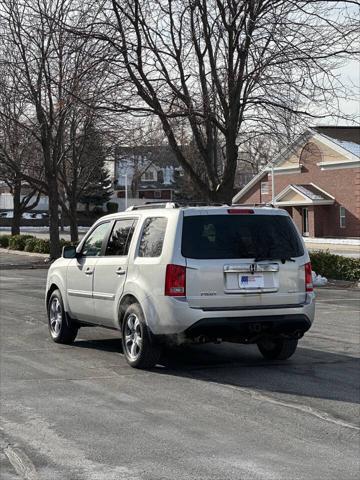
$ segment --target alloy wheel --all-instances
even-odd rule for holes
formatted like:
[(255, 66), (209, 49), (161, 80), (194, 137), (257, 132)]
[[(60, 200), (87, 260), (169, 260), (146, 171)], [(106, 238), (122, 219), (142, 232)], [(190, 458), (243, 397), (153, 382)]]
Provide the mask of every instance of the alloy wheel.
[(141, 352), (142, 346), (142, 332), (140, 322), (136, 314), (132, 313), (126, 318), (125, 331), (125, 341), (124, 343), (127, 355), (132, 359), (130, 360), (136, 360), (139, 356)]
[(56, 298), (56, 297), (52, 299), (50, 306), (49, 313), (50, 327), (51, 333), (55, 336), (59, 335), (62, 323), (62, 309), (61, 304), (58, 298)]

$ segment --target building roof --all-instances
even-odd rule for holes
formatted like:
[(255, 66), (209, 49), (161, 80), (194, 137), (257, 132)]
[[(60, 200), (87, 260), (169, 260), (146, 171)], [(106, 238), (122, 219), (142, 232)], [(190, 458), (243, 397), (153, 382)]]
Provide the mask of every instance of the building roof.
[(316, 205), (329, 205), (334, 203), (334, 197), (313, 183), (308, 184), (290, 184), (276, 196), (275, 203), (277, 206)]
[(170, 146), (166, 145), (151, 146), (145, 145), (140, 145), (135, 147), (121, 146), (116, 146), (115, 151), (115, 161), (130, 160), (135, 157), (143, 157), (147, 161), (151, 161), (155, 166), (160, 168), (165, 167), (171, 166), (175, 168), (179, 168), (179, 164), (173, 151)]
[(312, 129), (317, 132), (321, 135), (330, 140), (351, 153), (356, 156), (360, 157), (360, 131), (359, 127), (339, 127), (319, 126)]
[[(345, 166), (354, 166), (358, 164), (360, 159), (360, 127), (315, 127), (308, 129), (296, 138), (295, 141), (286, 147), (276, 156), (272, 162), (267, 165), (234, 196), (233, 202), (238, 203), (244, 195), (262, 179), (270, 171), (270, 165), (273, 165), (275, 172), (283, 170), (282, 165), (303, 145), (304, 145), (312, 138), (317, 140), (321, 143), (328, 146), (342, 155), (347, 160), (336, 163), (340, 167)], [(330, 164), (326, 162), (323, 162), (318, 165), (323, 169), (330, 166), (335, 167), (335, 162)], [(300, 165), (290, 168), (293, 170), (302, 166)]]

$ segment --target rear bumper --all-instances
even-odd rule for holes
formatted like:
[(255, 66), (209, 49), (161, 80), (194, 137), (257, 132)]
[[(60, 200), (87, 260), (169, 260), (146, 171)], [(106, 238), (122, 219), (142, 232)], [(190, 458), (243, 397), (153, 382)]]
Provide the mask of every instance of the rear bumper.
[[(247, 325), (265, 323), (264, 328), (281, 329), (285, 334), (287, 324), (292, 331), (298, 329), (304, 332), (310, 328), (315, 316), (315, 295), (312, 293), (307, 295), (304, 303), (300, 305), (272, 306), (268, 308), (244, 308), (208, 311), (203, 309), (191, 308), (186, 300), (163, 296), (155, 298), (148, 297), (142, 306), (148, 326), (154, 335), (190, 334), (205, 329), (212, 329), (218, 332), (222, 330), (232, 331), (246, 330)], [(218, 336), (223, 338), (223, 334)]]
[(255, 337), (259, 335), (284, 335), (300, 337), (312, 326), (310, 320), (306, 315), (300, 314), (296, 315), (284, 315), (256, 316), (249, 318), (244, 317), (236, 318), (229, 318), (225, 317), (217, 318), (204, 318), (199, 320), (184, 332), (187, 337), (191, 338), (202, 337), (229, 339), (235, 339), (239, 338), (251, 341)]

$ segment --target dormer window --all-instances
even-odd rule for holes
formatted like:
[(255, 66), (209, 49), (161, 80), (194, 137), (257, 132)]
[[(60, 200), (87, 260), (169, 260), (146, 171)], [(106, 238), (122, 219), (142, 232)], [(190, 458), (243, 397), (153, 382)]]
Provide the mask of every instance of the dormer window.
[(155, 179), (155, 175), (154, 170), (147, 170), (144, 174), (143, 176), (143, 180), (148, 181), (154, 181)]

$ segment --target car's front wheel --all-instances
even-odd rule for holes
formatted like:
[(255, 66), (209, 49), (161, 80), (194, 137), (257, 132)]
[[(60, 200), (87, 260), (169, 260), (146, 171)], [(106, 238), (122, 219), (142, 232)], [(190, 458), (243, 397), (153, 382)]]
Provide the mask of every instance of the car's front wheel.
[(161, 347), (155, 340), (146, 324), (142, 310), (139, 304), (135, 303), (129, 306), (126, 310), (122, 324), (122, 342), (124, 355), (129, 365), (135, 368), (144, 369), (149, 369), (156, 365), (159, 360), (161, 353)]
[(285, 360), (291, 357), (295, 353), (298, 343), (298, 339), (294, 339), (282, 338), (266, 338), (257, 343), (258, 348), (264, 358), (272, 360)]
[(51, 295), (48, 304), (48, 326), (51, 337), (54, 342), (64, 344), (69, 344), (73, 343), (77, 335), (79, 327), (71, 322), (70, 318), (67, 318), (63, 303), (62, 297), (60, 291), (56, 288)]

